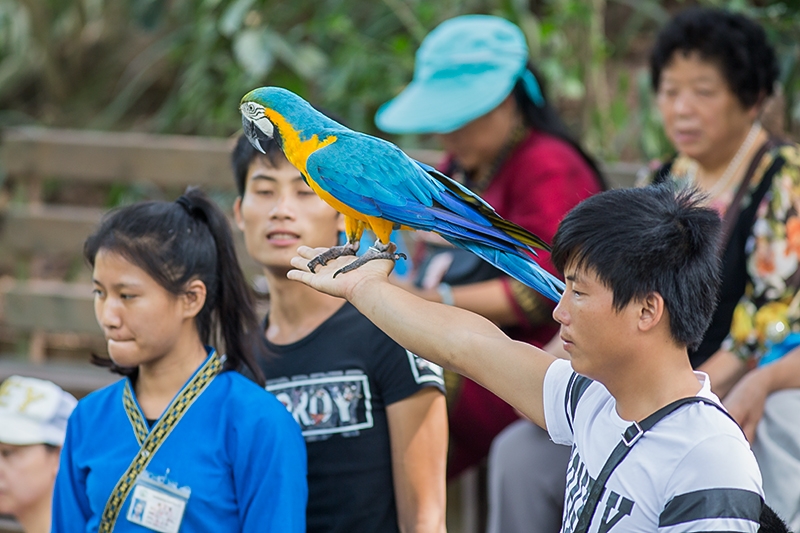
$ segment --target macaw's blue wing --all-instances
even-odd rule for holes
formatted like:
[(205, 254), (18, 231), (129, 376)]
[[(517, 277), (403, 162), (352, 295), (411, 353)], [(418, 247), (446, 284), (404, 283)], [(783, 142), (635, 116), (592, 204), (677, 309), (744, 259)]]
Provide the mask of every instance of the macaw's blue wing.
[[(431, 166), (415, 160), (415, 163), (431, 177), (442, 184), (461, 201), (473, 207), (490, 220), (493, 226), (499, 228), (526, 245), (531, 248), (538, 248), (549, 251), (550, 247), (545, 241), (522, 227), (499, 216), (491, 205), (463, 185), (435, 169)], [(535, 254), (535, 250), (531, 250)]]
[(413, 160), (392, 144), (377, 138), (355, 132), (335, 131), (337, 140), (309, 155), (306, 164), (306, 170), (311, 180), (339, 201), (362, 214), (391, 221), (397, 226), (405, 226), (418, 230), (436, 232), (455, 245), (472, 251), (495, 266), (552, 299), (557, 300), (560, 296), (558, 289), (564, 287), (560, 281), (538, 265), (527, 253), (534, 253), (533, 247), (546, 248), (546, 244), (527, 230), (501, 218), (488, 204), (466, 188), (428, 166)]

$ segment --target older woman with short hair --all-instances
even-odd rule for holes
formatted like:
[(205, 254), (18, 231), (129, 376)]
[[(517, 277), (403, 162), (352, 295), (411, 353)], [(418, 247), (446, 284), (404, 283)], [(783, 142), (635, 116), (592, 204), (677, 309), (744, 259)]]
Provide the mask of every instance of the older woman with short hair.
[(717, 9), (693, 8), (677, 14), (658, 35), (651, 56), (651, 75), (666, 133), (678, 154), (655, 173), (651, 181), (659, 182), (669, 179), (705, 192), (708, 203), (720, 212), (725, 230), (720, 248), (723, 278), (718, 307), (701, 346), (690, 355), (693, 366), (710, 374), (715, 390), (745, 430), (763, 470), (766, 500), (796, 528), (800, 525), (800, 457), (793, 457), (787, 442), (775, 442), (773, 429), (779, 426), (783, 436), (800, 445), (800, 349), (792, 350), (800, 341), (790, 330), (798, 325), (792, 303), (800, 277), (800, 146), (769, 134), (758, 121), (766, 99), (772, 95), (779, 71), (776, 56), (761, 26), (744, 16)]

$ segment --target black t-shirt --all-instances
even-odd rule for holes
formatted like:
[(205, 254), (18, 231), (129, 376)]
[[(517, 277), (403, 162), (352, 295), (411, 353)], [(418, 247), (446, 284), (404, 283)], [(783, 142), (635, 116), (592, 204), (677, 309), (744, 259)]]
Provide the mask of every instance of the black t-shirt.
[(307, 519), (307, 532), (398, 532), (386, 406), (407, 398), (428, 385), (444, 390), (441, 368), (414, 355), (399, 346), (347, 302), (343, 307), (303, 340), (287, 345), (276, 345), (265, 340), (269, 354), (259, 362), (267, 378), (267, 387), (287, 408), (301, 426), (307, 444), (309, 493)]

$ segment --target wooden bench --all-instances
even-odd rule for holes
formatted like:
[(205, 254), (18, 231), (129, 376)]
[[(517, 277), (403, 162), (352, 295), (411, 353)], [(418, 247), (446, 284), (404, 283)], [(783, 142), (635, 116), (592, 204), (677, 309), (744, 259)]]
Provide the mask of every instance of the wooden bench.
[[(97, 205), (57, 205), (44, 203), (44, 194), (50, 184), (110, 186), (116, 184), (143, 184), (163, 191), (165, 197), (177, 196), (188, 184), (200, 185), (208, 190), (234, 195), (229, 160), (231, 140), (181, 136), (157, 136), (135, 133), (111, 133), (24, 127), (4, 130), (0, 147), (0, 164), (12, 186), (10, 197), (0, 204), (0, 253), (16, 275), (0, 281), (0, 325), (16, 347), (0, 359), (0, 378), (16, 372), (48, 378), (81, 396), (114, 378), (106, 372), (92, 368), (87, 362), (91, 347), (103, 347), (101, 332), (94, 318), (89, 270), (81, 265), (83, 242), (106, 210)], [(77, 274), (69, 278), (41, 279), (31, 267), (39, 257), (67, 256)], [(69, 339), (77, 356), (64, 360), (52, 357), (53, 345), (60, 337)]]

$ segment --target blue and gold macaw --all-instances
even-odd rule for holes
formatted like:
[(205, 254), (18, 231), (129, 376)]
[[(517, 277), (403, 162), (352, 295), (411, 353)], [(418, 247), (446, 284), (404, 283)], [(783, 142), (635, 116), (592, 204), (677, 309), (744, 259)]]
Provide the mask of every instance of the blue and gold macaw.
[(403, 256), (389, 240), (394, 229), (422, 230), (435, 232), (454, 245), (471, 251), (496, 267), (557, 302), (564, 287), (562, 282), (542, 268), (533, 260), (534, 248), (549, 249), (545, 242), (523, 228), (500, 217), (489, 204), (460, 184), (427, 165), (412, 159), (394, 145), (384, 140), (351, 130), (323, 115), (294, 93), (278, 87), (262, 87), (243, 96), (240, 106), (245, 134), (255, 148), (263, 152), (260, 142), (265, 138), (274, 138), (291, 164), (297, 168), (313, 191), (345, 217), (347, 244), (334, 248), (309, 262), (310, 269), (342, 255), (355, 255), (363, 230), (368, 227), (378, 236), (375, 244), (363, 255), (336, 273), (347, 272), (375, 258), (396, 260)]

